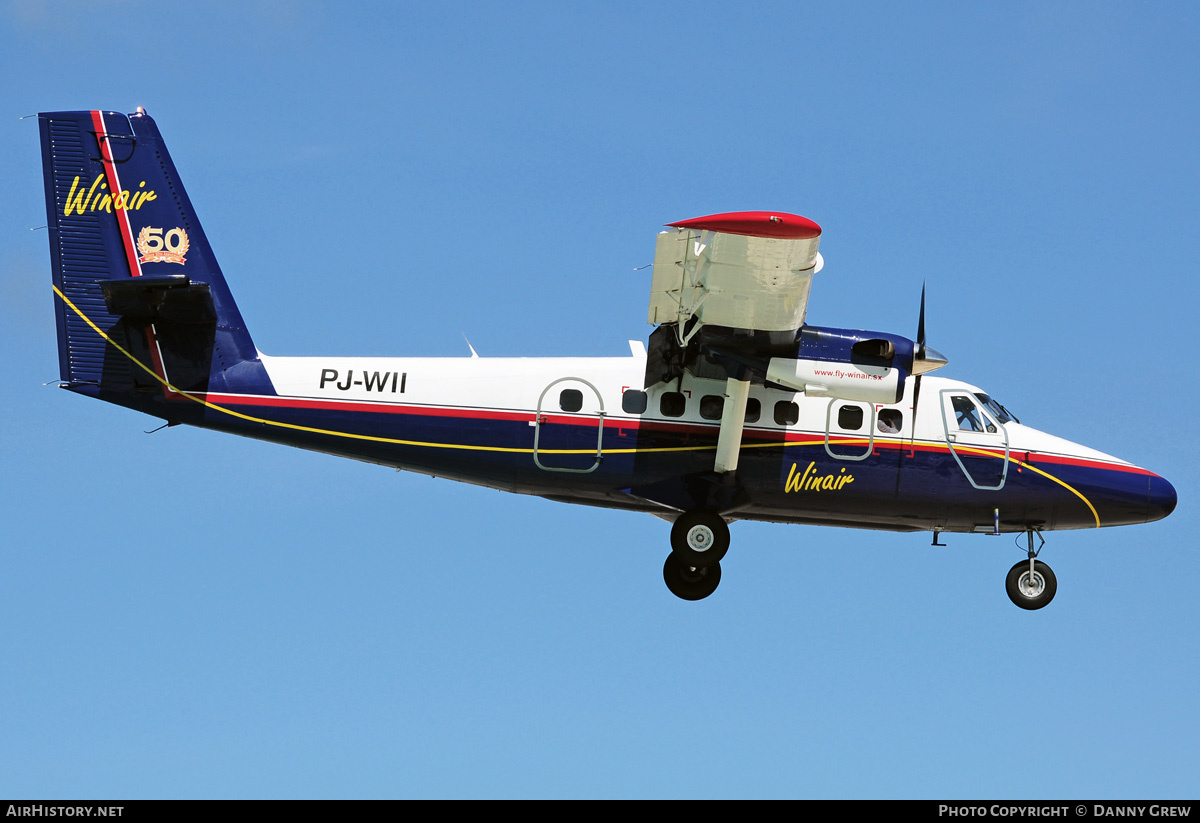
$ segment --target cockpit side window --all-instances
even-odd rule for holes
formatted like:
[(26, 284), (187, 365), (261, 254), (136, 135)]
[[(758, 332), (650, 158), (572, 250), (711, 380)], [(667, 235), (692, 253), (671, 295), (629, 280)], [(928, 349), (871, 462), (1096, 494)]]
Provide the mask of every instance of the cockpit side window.
[(983, 432), (984, 428), (976, 408), (969, 398), (960, 396), (952, 396), (953, 407), (959, 430), (979, 432)]

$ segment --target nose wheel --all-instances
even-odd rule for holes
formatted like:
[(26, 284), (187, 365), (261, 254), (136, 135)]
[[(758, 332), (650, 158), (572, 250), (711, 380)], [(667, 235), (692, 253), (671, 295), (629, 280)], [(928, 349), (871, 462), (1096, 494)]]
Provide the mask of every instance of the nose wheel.
[(720, 561), (728, 550), (730, 539), (728, 527), (723, 518), (712, 511), (697, 509), (683, 513), (674, 523), (671, 534), (671, 553), (666, 559), (663, 570), (664, 580), (669, 590), (678, 597), (687, 600), (700, 600), (712, 594), (718, 586), (721, 575)]
[(1006, 580), (1006, 591), (1011, 601), (1020, 608), (1028, 610), (1038, 610), (1049, 604), (1056, 594), (1057, 584), (1055, 575), (1048, 565), (1036, 559), (1038, 552), (1033, 549), (1033, 538), (1034, 532), (1031, 528), (1028, 532), (1028, 559), (1016, 563), (1009, 571)]
[(1056, 592), (1057, 584), (1056, 578), (1049, 566), (1042, 562), (1034, 560), (1032, 571), (1030, 561), (1021, 561), (1014, 565), (1007, 575), (1006, 588), (1009, 597), (1015, 605), (1023, 609), (1034, 610), (1042, 608), (1051, 602)]

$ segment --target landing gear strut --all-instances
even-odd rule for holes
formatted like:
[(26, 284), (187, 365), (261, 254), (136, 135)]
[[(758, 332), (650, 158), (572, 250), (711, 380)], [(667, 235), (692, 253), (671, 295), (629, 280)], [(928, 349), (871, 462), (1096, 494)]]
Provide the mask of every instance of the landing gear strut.
[(664, 565), (663, 575), (667, 586), (672, 593), (685, 600), (698, 600), (709, 596), (718, 586), (721, 575), (720, 561), (728, 550), (730, 539), (728, 526), (718, 514), (707, 510), (697, 509), (683, 513), (674, 523), (671, 534), (672, 551)]
[(1037, 610), (1049, 604), (1056, 594), (1057, 586), (1056, 577), (1048, 565), (1036, 559), (1044, 540), (1035, 552), (1034, 545), (1034, 529), (1027, 529), (1028, 547), (1028, 559), (1017, 563), (1009, 571), (1006, 581), (1006, 591), (1013, 603), (1022, 609)]

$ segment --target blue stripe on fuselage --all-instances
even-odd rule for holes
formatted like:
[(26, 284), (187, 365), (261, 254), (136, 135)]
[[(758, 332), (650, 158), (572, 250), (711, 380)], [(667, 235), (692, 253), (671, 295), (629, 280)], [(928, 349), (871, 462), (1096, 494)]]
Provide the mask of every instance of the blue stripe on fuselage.
[[(737, 478), (754, 503), (736, 517), (859, 519), (864, 523), (888, 522), (899, 528), (942, 528), (967, 531), (992, 522), (993, 510), (999, 507), (1003, 530), (1021, 530), (1028, 524), (1061, 529), (1113, 525), (1157, 519), (1148, 489), (1158, 477), (1142, 471), (1066, 462), (1011, 461), (1003, 489), (988, 492), (973, 487), (943, 443), (918, 442), (910, 452), (909, 443), (877, 441), (866, 461), (831, 458), (825, 448), (823, 434), (790, 432), (787, 444), (780, 441), (780, 432), (747, 429)], [(557, 496), (647, 486), (669, 478), (711, 472), (718, 426), (610, 418), (605, 421), (600, 463), (588, 474), (545, 471), (533, 463), (533, 415), (529, 412), (422, 408), (418, 414), (390, 405), (369, 413), (359, 404), (352, 410), (305, 400), (309, 407), (273, 405), (245, 396), (225, 399), (185, 422), (417, 471)], [(582, 469), (595, 463), (598, 418), (554, 416), (556, 423), (544, 426), (539, 443), (543, 465)], [(831, 445), (838, 453), (861, 454), (865, 446), (849, 441)], [(986, 469), (989, 461), (1000, 467), (1004, 457), (975, 457)], [(788, 490), (788, 477), (801, 478), (807, 470), (809, 479)]]

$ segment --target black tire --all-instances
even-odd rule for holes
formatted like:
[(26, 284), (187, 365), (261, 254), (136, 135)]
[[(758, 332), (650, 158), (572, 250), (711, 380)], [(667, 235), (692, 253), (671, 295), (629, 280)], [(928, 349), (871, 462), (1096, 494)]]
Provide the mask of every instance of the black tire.
[(697, 509), (683, 513), (674, 523), (671, 533), (671, 545), (672, 551), (684, 565), (697, 568), (719, 563), (729, 548), (730, 536), (727, 524), (718, 514), (707, 510)]
[(1056, 578), (1049, 566), (1039, 560), (1034, 562), (1034, 578), (1031, 583), (1029, 576), (1029, 561), (1026, 559), (1019, 562), (1010, 569), (1006, 579), (1006, 591), (1011, 601), (1020, 608), (1028, 610), (1037, 610), (1049, 604), (1055, 596), (1057, 588)]
[(681, 599), (692, 601), (704, 599), (715, 591), (721, 579), (721, 568), (719, 563), (712, 563), (703, 567), (687, 567), (674, 552), (667, 556), (663, 570), (664, 581), (671, 592)]

